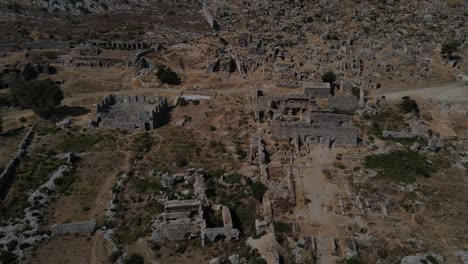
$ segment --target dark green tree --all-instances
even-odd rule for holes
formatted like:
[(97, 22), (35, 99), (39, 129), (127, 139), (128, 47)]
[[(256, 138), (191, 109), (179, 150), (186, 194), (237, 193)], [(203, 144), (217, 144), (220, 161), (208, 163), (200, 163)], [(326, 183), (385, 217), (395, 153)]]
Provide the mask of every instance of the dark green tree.
[(166, 83), (172, 85), (179, 85), (181, 84), (181, 80), (177, 73), (175, 72), (170, 68), (165, 66), (161, 66), (158, 70), (157, 74), (156, 74), (158, 78), (162, 83)]
[(329, 71), (325, 73), (322, 77), (322, 81), (324, 82), (333, 83), (335, 82), (337, 77), (336, 76), (334, 72), (333, 71)]
[(414, 111), (415, 113), (419, 113), (419, 109), (418, 105), (416, 101), (412, 99), (403, 99), (403, 100), (400, 105), (400, 107), (404, 112), (409, 113)]
[(46, 118), (50, 117), (54, 109), (60, 104), (64, 97), (62, 90), (50, 80), (33, 80), (28, 82), (19, 82), (15, 84), (12, 88), (12, 92), (15, 102), (23, 107), (32, 109), (33, 111), (41, 117)]

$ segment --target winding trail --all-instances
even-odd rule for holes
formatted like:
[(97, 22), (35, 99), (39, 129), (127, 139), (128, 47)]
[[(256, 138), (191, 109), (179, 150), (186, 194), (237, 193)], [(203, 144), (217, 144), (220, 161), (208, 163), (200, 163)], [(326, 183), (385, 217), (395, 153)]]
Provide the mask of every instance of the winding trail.
[(401, 99), (402, 97), (407, 96), (413, 97), (417, 99), (421, 99), (425, 100), (430, 99), (438, 101), (461, 102), (468, 102), (468, 86), (467, 82), (463, 81), (456, 81), (452, 82), (449, 82), (433, 84), (407, 89), (380, 89), (371, 91), (370, 96), (385, 96), (386, 99), (393, 100)]

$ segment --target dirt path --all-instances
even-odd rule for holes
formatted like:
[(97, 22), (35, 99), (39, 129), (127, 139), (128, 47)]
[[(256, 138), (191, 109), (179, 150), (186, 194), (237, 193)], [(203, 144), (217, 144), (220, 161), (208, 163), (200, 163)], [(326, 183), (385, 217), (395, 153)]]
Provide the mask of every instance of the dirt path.
[(425, 100), (430, 99), (438, 101), (463, 102), (468, 102), (468, 85), (466, 85), (466, 82), (460, 81), (453, 82), (443, 83), (437, 84), (424, 86), (407, 89), (391, 90), (377, 90), (371, 91), (370, 95), (375, 96), (385, 96), (387, 99), (392, 100), (400, 99), (405, 96), (408, 96), (416, 98)]
[(198, 91), (194, 90), (188, 90), (172, 88), (165, 88), (161, 87), (155, 88), (143, 88), (127, 90), (112, 91), (102, 92), (84, 93), (76, 94), (74, 96), (66, 98), (62, 101), (62, 105), (71, 105), (78, 102), (88, 99), (93, 99), (107, 96), (111, 94), (120, 95), (120, 94), (129, 95), (141, 95), (141, 94), (165, 96), (176, 96), (182, 93), (191, 94), (205, 94), (212, 95), (216, 94), (233, 95), (250, 95), (251, 91), (251, 86), (250, 88), (248, 85), (242, 88), (225, 89), (207, 90), (202, 90)]
[(329, 164), (330, 157), (334, 155), (329, 150), (321, 146), (316, 146), (310, 151), (310, 156), (305, 159), (300, 159), (295, 161), (295, 168), (294, 172), (298, 198), (298, 205), (295, 214), (296, 218), (300, 224), (300, 228), (305, 232), (311, 235), (320, 235), (324, 234), (336, 237), (340, 236), (339, 227), (346, 221), (341, 216), (335, 215), (327, 210), (327, 206), (336, 202), (335, 195), (338, 190), (338, 186), (328, 181), (326, 175), (322, 172)]
[[(96, 210), (95, 214), (99, 214), (98, 209), (102, 210), (108, 206), (110, 201), (109, 198), (109, 194), (111, 193), (113, 185), (114, 185), (120, 175), (115, 175), (112, 177), (108, 177), (98, 193), (96, 200), (96, 205), (92, 210)], [(93, 241), (91, 249), (91, 259), (90, 264), (97, 264), (101, 263), (101, 258), (102, 245), (98, 244), (97, 236)], [(124, 165), (121, 169), (125, 171), (130, 170), (130, 162), (131, 152), (121, 150), (119, 143), (121, 139), (120, 137), (116, 142), (117, 146), (116, 151), (124, 154), (125, 156), (123, 163)], [(102, 240), (110, 244), (108, 241), (103, 238)], [(97, 235), (102, 236), (103, 235)]]

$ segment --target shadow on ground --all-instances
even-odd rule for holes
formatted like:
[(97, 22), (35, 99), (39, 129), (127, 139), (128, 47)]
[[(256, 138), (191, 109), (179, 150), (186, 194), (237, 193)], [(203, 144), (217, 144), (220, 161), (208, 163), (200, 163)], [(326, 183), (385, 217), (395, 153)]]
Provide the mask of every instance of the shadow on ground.
[(53, 119), (58, 120), (60, 120), (67, 117), (72, 117), (85, 115), (91, 112), (88, 108), (83, 107), (79, 106), (61, 106), (56, 108), (53, 115)]

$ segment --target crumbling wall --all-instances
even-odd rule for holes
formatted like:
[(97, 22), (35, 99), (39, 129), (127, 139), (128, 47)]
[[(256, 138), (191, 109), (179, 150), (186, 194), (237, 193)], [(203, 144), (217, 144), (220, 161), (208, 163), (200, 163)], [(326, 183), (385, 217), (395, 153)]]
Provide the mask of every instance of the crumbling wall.
[(386, 130), (382, 132), (382, 136), (385, 137), (389, 137), (399, 139), (410, 139), (414, 138), (429, 139), (429, 136), (426, 134), (416, 133), (406, 132), (388, 131)]
[(348, 145), (356, 145), (358, 138), (358, 130), (354, 127), (340, 127), (328, 125), (321, 125), (301, 123), (276, 123), (272, 125), (273, 138), (277, 140), (293, 140), (298, 146), (304, 143)]
[(311, 112), (308, 117), (308, 123), (327, 126), (328, 125), (339, 127), (343, 127), (347, 126), (348, 127), (352, 125), (352, 116), (348, 115), (340, 114), (325, 112)]
[(52, 40), (36, 40), (38, 41), (29, 42), (24, 44), (25, 49), (40, 49), (38, 50), (47, 49), (51, 49), (66, 50), (70, 49), (70, 46), (68, 42)]
[(29, 146), (33, 138), (35, 125), (33, 125), (28, 131), (23, 139), (20, 144), (17, 151), (13, 157), (0, 175), (0, 197), (3, 197), (8, 191), (8, 186), (14, 175), (16, 169), (19, 165)]
[(96, 109), (97, 114), (95, 118), (90, 122), (91, 126), (98, 127), (112, 128), (116, 129), (133, 130), (137, 129), (150, 130), (154, 129), (162, 125), (167, 118), (169, 110), (169, 104), (166, 97), (129, 96), (121, 95), (110, 95), (102, 100), (98, 105)]
[(207, 228), (204, 233), (205, 237), (209, 239), (209, 240), (213, 242), (215, 241), (217, 237), (225, 237), (227, 241), (234, 240), (232, 239), (238, 240), (239, 236), (239, 230), (233, 228), (221, 227), (219, 228)]
[(218, 31), (220, 30), (220, 26), (219, 24), (209, 10), (206, 4), (203, 4), (202, 11), (202, 13), (205, 19), (213, 30)]
[(224, 237), (229, 241), (233, 239), (238, 240), (240, 232), (237, 229), (233, 228), (233, 226), (231, 214), (229, 208), (225, 206), (222, 206), (221, 209), (222, 211), (223, 227), (215, 228), (204, 228), (202, 231), (203, 237), (204, 237), (208, 238), (211, 242), (215, 241), (218, 236), (223, 237)]
[(245, 66), (237, 52), (231, 48), (230, 48), (228, 52), (232, 59), (235, 61), (236, 67), (242, 77), (245, 78), (247, 77), (247, 71)]

